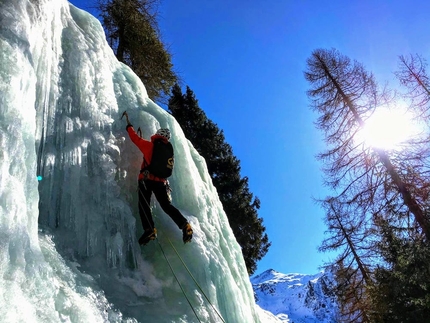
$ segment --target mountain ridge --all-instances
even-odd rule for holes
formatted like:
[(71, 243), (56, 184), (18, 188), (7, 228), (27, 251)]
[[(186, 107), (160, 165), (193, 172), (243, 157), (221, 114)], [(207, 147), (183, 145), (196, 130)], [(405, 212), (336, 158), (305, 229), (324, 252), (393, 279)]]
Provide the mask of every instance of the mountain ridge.
[(331, 323), (336, 322), (338, 307), (336, 297), (334, 293), (335, 281), (333, 275), (329, 272), (321, 272), (317, 274), (311, 275), (295, 273), (285, 274), (278, 272), (273, 269), (268, 269), (262, 273), (251, 277), (251, 283), (253, 287), (256, 303), (263, 309), (272, 313), (284, 323)]

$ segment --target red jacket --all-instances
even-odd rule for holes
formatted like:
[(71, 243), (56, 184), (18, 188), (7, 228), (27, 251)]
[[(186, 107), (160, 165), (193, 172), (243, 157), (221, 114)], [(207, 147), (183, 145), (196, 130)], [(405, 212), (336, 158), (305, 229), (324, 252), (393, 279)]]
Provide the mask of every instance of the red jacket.
[[(156, 139), (161, 139), (166, 142), (169, 140), (163, 136), (155, 134), (151, 136), (151, 141), (146, 140), (140, 137), (131, 125), (126, 128), (128, 133), (131, 140), (139, 149), (143, 154), (143, 161), (141, 166), (141, 170), (146, 166), (150, 164), (152, 158), (153, 146), (153, 141)], [(152, 180), (166, 182), (166, 179), (157, 177), (151, 174), (150, 173), (147, 179)], [(144, 174), (140, 173), (138, 179), (141, 180), (143, 179), (143, 175)]]

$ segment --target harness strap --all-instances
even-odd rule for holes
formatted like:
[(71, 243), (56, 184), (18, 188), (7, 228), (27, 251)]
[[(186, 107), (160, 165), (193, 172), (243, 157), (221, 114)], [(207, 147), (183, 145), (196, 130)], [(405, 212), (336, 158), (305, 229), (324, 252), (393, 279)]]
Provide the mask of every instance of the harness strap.
[(143, 179), (144, 180), (150, 180), (162, 182), (167, 182), (167, 179), (159, 177), (156, 176), (150, 173), (147, 169), (144, 168), (140, 170), (139, 180)]

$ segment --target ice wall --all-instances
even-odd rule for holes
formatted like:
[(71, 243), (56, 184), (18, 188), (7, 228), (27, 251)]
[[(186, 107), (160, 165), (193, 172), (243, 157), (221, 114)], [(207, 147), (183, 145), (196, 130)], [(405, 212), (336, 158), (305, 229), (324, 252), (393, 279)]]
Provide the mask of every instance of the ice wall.
[[(0, 316), (3, 322), (213, 322), (259, 322), (261, 310), (256, 310), (251, 286), (242, 257), (207, 171), (205, 163), (186, 139), (176, 121), (148, 98), (144, 86), (131, 70), (117, 61), (107, 43), (100, 23), (93, 17), (62, 0), (1, 0), (0, 5), (0, 236)], [(153, 200), (152, 204), (159, 238), (142, 249), (136, 239), (142, 232), (137, 210), (136, 179), (142, 156), (126, 136), (125, 121), (119, 120), (123, 110), (127, 110), (134, 125), (142, 128), (144, 137), (148, 138), (159, 126), (171, 128), (175, 154), (175, 171), (170, 180), (173, 202), (189, 220), (195, 230), (192, 244), (183, 245), (180, 231)]]

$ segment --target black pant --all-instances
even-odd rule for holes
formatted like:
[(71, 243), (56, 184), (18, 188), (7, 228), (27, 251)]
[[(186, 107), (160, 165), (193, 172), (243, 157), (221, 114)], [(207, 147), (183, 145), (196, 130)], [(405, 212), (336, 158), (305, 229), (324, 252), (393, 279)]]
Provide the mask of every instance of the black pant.
[(154, 224), (152, 214), (150, 208), (150, 200), (153, 192), (156, 198), (164, 212), (170, 216), (180, 229), (188, 222), (185, 217), (181, 214), (179, 210), (171, 204), (167, 191), (168, 187), (165, 183), (159, 181), (146, 180), (142, 181), (139, 181), (139, 212), (142, 223), (143, 229), (146, 230), (154, 228)]

